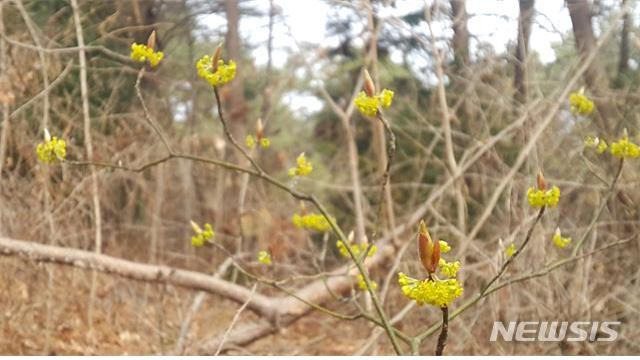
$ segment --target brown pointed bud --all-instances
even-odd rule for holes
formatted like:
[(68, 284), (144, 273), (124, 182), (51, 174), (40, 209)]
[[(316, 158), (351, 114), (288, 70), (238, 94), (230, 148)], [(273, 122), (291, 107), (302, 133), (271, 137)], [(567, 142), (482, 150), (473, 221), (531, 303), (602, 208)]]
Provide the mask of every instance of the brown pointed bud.
[(433, 241), (430, 235), (427, 227), (423, 219), (419, 224), (418, 245), (418, 251), (420, 259), (424, 267), (430, 274), (435, 272), (437, 268), (439, 262), (440, 256), (440, 246), (438, 241)]
[(218, 63), (221, 57), (222, 47), (223, 47), (223, 43), (220, 43), (216, 49), (212, 58), (212, 68), (213, 72), (216, 72), (218, 68)]
[(261, 118), (258, 118), (257, 122), (256, 123), (256, 136), (259, 142), (264, 136), (264, 127)]
[(156, 32), (154, 29), (151, 34), (149, 36), (147, 42), (147, 48), (148, 46), (151, 50), (155, 50), (156, 40)]
[(626, 140), (627, 138), (628, 140), (628, 132), (626, 126), (623, 130), (623, 133), (622, 138)]
[(546, 183), (544, 177), (544, 176), (541, 170), (540, 169), (537, 175), (537, 185), (539, 190), (545, 191), (546, 189)]
[(365, 68), (364, 73), (364, 90), (367, 95), (367, 96), (371, 97), (375, 96), (375, 86), (373, 81), (368, 71)]

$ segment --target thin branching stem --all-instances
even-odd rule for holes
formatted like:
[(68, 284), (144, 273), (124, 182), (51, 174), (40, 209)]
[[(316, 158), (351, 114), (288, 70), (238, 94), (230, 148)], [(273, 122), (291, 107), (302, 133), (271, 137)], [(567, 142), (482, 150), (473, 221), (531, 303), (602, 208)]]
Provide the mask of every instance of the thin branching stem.
[(448, 325), (449, 315), (448, 308), (445, 304), (445, 306), (441, 308), (443, 321), (442, 322), (441, 331), (439, 336), (435, 353), (436, 356), (442, 356), (446, 343), (448, 335)]

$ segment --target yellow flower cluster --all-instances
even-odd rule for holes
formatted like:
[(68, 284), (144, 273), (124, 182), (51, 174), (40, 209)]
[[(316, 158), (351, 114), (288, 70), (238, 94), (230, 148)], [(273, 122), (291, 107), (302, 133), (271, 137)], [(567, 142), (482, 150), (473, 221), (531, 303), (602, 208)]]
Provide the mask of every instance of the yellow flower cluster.
[(619, 158), (638, 158), (640, 155), (640, 147), (636, 144), (628, 140), (628, 136), (625, 131), (625, 133), (621, 139), (615, 142), (611, 143), (610, 150), (611, 154)]
[(584, 142), (586, 148), (595, 148), (597, 153), (600, 154), (604, 153), (608, 148), (608, 146), (607, 142), (603, 139), (599, 139), (598, 137), (588, 136), (587, 136)]
[(419, 305), (428, 304), (439, 307), (449, 306), (454, 300), (462, 295), (464, 289), (457, 279), (435, 280), (428, 279), (424, 280), (419, 280), (412, 278), (401, 272), (398, 275), (398, 279), (403, 295), (414, 301)]
[(446, 276), (452, 278), (456, 277), (457, 273), (459, 270), (461, 265), (459, 261), (457, 261), (450, 263), (441, 258), (440, 257), (439, 264), (439, 268), (441, 273)]
[(191, 221), (191, 225), (196, 235), (192, 236), (191, 242), (194, 247), (201, 247), (205, 245), (205, 243), (210, 241), (214, 238), (215, 234), (210, 223), (205, 223), (203, 231), (195, 222)]
[[(366, 291), (367, 289), (366, 283), (362, 274), (358, 274), (357, 276), (358, 282), (358, 286), (361, 290)], [(371, 290), (375, 291), (378, 287), (377, 283), (374, 281), (370, 279), (371, 289)]]
[[(350, 249), (354, 254), (356, 258), (359, 258), (361, 254), (365, 252), (370, 246), (368, 243), (362, 243), (358, 244), (349, 244)], [(350, 257), (349, 253), (343, 241), (339, 240), (336, 243), (336, 247), (337, 247), (341, 255), (347, 258), (351, 258)], [(372, 245), (367, 254), (367, 258), (373, 256), (377, 251), (377, 245)]]
[(378, 112), (379, 107), (387, 108), (391, 105), (394, 93), (392, 90), (384, 89), (379, 95), (369, 96), (363, 91), (360, 92), (354, 101), (355, 104), (361, 113), (366, 116), (376, 116)]
[(148, 61), (150, 66), (154, 69), (160, 62), (164, 56), (163, 52), (159, 51), (155, 51), (151, 48), (146, 45), (142, 44), (133, 43), (131, 46), (131, 52), (130, 56), (132, 60), (144, 63)]
[[(442, 258), (438, 258), (437, 262), (437, 266), (434, 266), (433, 271), (428, 270), (427, 266), (424, 266), (430, 274), (428, 279), (420, 280), (412, 278), (401, 272), (398, 275), (398, 280), (403, 294), (410, 299), (416, 301), (418, 305), (429, 304), (434, 306), (443, 307), (448, 305), (454, 300), (463, 294), (463, 289), (462, 285), (456, 278), (457, 274), (460, 269), (461, 265), (460, 261), (448, 262)], [(440, 240), (437, 247), (434, 251), (446, 253), (452, 250), (449, 244), (444, 241)], [(428, 243), (424, 246), (428, 246), (431, 239), (425, 224), (421, 221), (420, 226), (420, 235), (424, 235)], [(440, 279), (433, 274), (436, 270), (436, 268), (440, 270), (441, 275), (448, 277), (450, 279)], [(419, 249), (420, 257), (422, 255)]]
[(507, 257), (512, 257), (515, 253), (517, 249), (515, 243), (511, 243), (505, 250)]
[(446, 241), (440, 240), (439, 239), (440, 253), (447, 253), (451, 251), (451, 247), (450, 246)]
[(567, 245), (571, 243), (572, 239), (569, 237), (563, 237), (561, 233), (559, 228), (557, 228), (552, 239), (553, 242), (555, 246), (561, 249), (566, 247)]
[(213, 86), (218, 86), (223, 85), (231, 81), (235, 77), (236, 71), (236, 65), (234, 61), (230, 60), (228, 64), (225, 64), (223, 60), (218, 60), (217, 64), (217, 68), (213, 66), (213, 57), (206, 55), (197, 61), (196, 67), (198, 71), (198, 75), (208, 81)]
[(545, 206), (549, 206), (554, 207), (558, 204), (560, 196), (560, 191), (557, 186), (553, 186), (550, 190), (535, 190), (532, 186), (528, 190), (527, 195), (530, 206), (537, 208)]
[[(250, 149), (252, 149), (256, 144), (256, 139), (251, 135), (247, 135), (246, 140), (245, 138), (246, 146)], [(270, 139), (265, 137), (263, 137), (259, 142), (261, 147), (265, 149), (269, 148), (270, 146)]]
[(575, 114), (583, 115), (587, 115), (591, 114), (594, 108), (594, 103), (590, 100), (581, 92), (575, 92), (570, 94), (569, 101), (570, 107), (570, 111)]
[(293, 214), (292, 221), (295, 226), (299, 228), (304, 228), (321, 232), (328, 232), (331, 228), (329, 221), (323, 216), (325, 215), (312, 213), (305, 215)]
[(271, 256), (268, 252), (263, 250), (264, 251), (259, 251), (258, 255), (257, 256), (259, 262), (265, 265), (270, 265), (272, 261), (271, 260)]
[(306, 158), (304, 153), (301, 153), (296, 160), (296, 166), (289, 169), (288, 173), (289, 177), (302, 176), (306, 176), (312, 172), (313, 168), (310, 162)]
[(38, 158), (41, 162), (47, 164), (56, 162), (58, 160), (63, 161), (66, 157), (66, 142), (63, 140), (56, 137), (51, 138), (46, 130), (45, 133), (45, 142), (41, 143), (37, 145), (36, 150)]

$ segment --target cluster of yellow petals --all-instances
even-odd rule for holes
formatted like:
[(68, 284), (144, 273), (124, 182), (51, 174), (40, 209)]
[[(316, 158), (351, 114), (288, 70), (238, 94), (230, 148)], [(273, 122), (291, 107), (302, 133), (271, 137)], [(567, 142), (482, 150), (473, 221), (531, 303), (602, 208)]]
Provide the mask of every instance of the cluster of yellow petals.
[[(363, 274), (358, 274), (357, 277), (358, 283), (357, 283), (359, 288), (364, 291), (368, 290), (367, 289), (367, 286), (363, 276), (361, 275)], [(371, 290), (375, 291), (378, 287), (377, 283), (375, 281), (371, 280), (370, 279), (371, 289)]]
[(630, 141), (626, 129), (625, 129), (621, 138), (618, 140), (608, 145), (605, 140), (591, 135), (586, 137), (584, 141), (585, 148), (593, 148), (599, 154), (603, 154), (608, 149), (613, 156), (620, 158), (636, 158), (640, 157), (640, 146), (634, 142)]
[[(358, 244), (350, 243), (349, 247), (356, 258), (359, 258), (363, 252), (364, 253), (368, 248), (367, 257), (373, 256), (377, 251), (377, 245), (370, 245), (367, 243), (362, 243)], [(336, 246), (343, 257), (350, 258), (349, 253), (343, 241), (339, 240), (336, 242)]]
[(261, 252), (260, 250), (257, 256), (259, 262), (265, 265), (270, 265), (272, 261), (271, 260), (271, 256), (269, 253), (269, 252), (262, 250)]
[(37, 155), (39, 160), (43, 163), (48, 164), (53, 163), (57, 161), (63, 161), (66, 157), (66, 142), (63, 140), (56, 137), (50, 138), (47, 131), (45, 137), (45, 142), (38, 144), (36, 148)]
[(191, 225), (193, 229), (196, 234), (191, 238), (191, 242), (194, 247), (201, 247), (205, 245), (205, 243), (210, 242), (214, 238), (215, 234), (210, 223), (205, 223), (203, 231), (196, 222), (191, 221)]
[(584, 143), (585, 147), (590, 148), (594, 148), (598, 154), (602, 154), (608, 149), (608, 145), (606, 141), (597, 137), (591, 136), (587, 136), (585, 139)]
[(539, 208), (545, 206), (554, 207), (558, 204), (560, 196), (560, 190), (557, 186), (553, 186), (550, 190), (537, 190), (532, 187), (529, 188), (527, 194), (528, 201), (530, 205), (535, 208)]
[(255, 147), (256, 143), (259, 143), (261, 147), (265, 149), (269, 148), (271, 143), (269, 138), (264, 137), (258, 141), (251, 134), (247, 135), (245, 141), (247, 148), (251, 149)]
[(575, 92), (570, 94), (569, 101), (570, 107), (570, 111), (575, 114), (583, 115), (587, 115), (591, 114), (594, 108), (594, 103), (589, 99), (581, 92)]
[(462, 295), (464, 290), (461, 284), (455, 278), (443, 280), (436, 279), (434, 280), (429, 279), (423, 280), (414, 279), (401, 272), (398, 275), (398, 279), (403, 295), (410, 299), (415, 301), (419, 305), (428, 304), (439, 307), (449, 306), (454, 300)]
[(295, 226), (299, 228), (303, 228), (313, 230), (320, 232), (328, 232), (331, 228), (330, 223), (324, 215), (312, 213), (304, 215), (294, 214), (292, 218), (292, 221)]
[(372, 96), (368, 96), (365, 91), (361, 91), (356, 98), (354, 102), (358, 109), (363, 115), (368, 116), (376, 116), (380, 107), (387, 108), (391, 105), (394, 93), (390, 90), (384, 89), (380, 94)]
[(625, 132), (621, 139), (615, 142), (611, 143), (610, 147), (610, 151), (613, 156), (620, 158), (638, 158), (640, 155), (640, 147), (636, 144), (628, 140), (628, 136)]
[(441, 273), (442, 274), (450, 278), (453, 278), (457, 276), (457, 272), (459, 271), (461, 264), (459, 261), (452, 262), (450, 263), (445, 260), (442, 258), (440, 258), (439, 263), (439, 269)]
[(213, 65), (213, 57), (206, 55), (197, 61), (196, 66), (199, 76), (208, 81), (211, 86), (221, 86), (231, 81), (235, 77), (236, 71), (236, 64), (232, 59), (226, 65), (223, 60), (219, 59), (216, 66)]
[(307, 159), (304, 153), (301, 153), (296, 160), (296, 167), (289, 168), (288, 174), (290, 177), (301, 176), (306, 176), (312, 172), (313, 168), (311, 164)]
[(142, 44), (133, 43), (131, 46), (131, 52), (130, 56), (132, 60), (143, 63), (148, 61), (150, 66), (154, 69), (160, 62), (164, 56), (163, 52), (159, 51), (155, 51), (151, 48), (146, 45)]
[(561, 233), (559, 228), (557, 228), (552, 239), (553, 244), (557, 247), (561, 249), (564, 248), (571, 243), (572, 239), (569, 237), (563, 237)]
[(515, 253), (517, 249), (515, 243), (511, 243), (505, 250), (505, 255), (506, 253), (507, 257), (512, 257)]

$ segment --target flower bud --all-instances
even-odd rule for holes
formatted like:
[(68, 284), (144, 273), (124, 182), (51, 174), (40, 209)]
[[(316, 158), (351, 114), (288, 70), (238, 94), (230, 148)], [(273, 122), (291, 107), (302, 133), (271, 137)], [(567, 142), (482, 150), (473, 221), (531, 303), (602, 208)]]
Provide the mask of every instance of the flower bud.
[(218, 69), (218, 63), (221, 57), (221, 55), (223, 43), (220, 43), (216, 49), (212, 58), (212, 64), (211, 62), (212, 70), (215, 73)]
[(364, 73), (364, 90), (367, 95), (367, 96), (371, 97), (375, 96), (375, 86), (373, 81), (368, 71), (365, 68)]
[(561, 231), (559, 227), (556, 227), (556, 229), (554, 235), (557, 236), (561, 236)]
[(545, 191), (546, 189), (546, 183), (544, 177), (544, 176), (541, 170), (540, 169), (537, 175), (537, 185), (539, 190)]
[(264, 129), (263, 124), (261, 118), (258, 118), (257, 122), (256, 123), (256, 136), (259, 142), (264, 136)]
[(190, 223), (192, 227), (192, 228), (196, 234), (200, 234), (204, 231), (199, 227), (199, 225), (192, 220), (191, 219)]
[(44, 131), (44, 138), (45, 142), (47, 142), (51, 141), (51, 136), (47, 128), (45, 128)]
[(156, 40), (156, 32), (154, 29), (151, 34), (149, 36), (147, 42), (147, 47), (151, 49), (151, 50), (155, 50)]
[(427, 271), (430, 274), (435, 272), (439, 263), (440, 257), (440, 245), (438, 241), (433, 241), (430, 235), (424, 220), (421, 220), (419, 225), (418, 244), (418, 251), (420, 259), (424, 267)]

